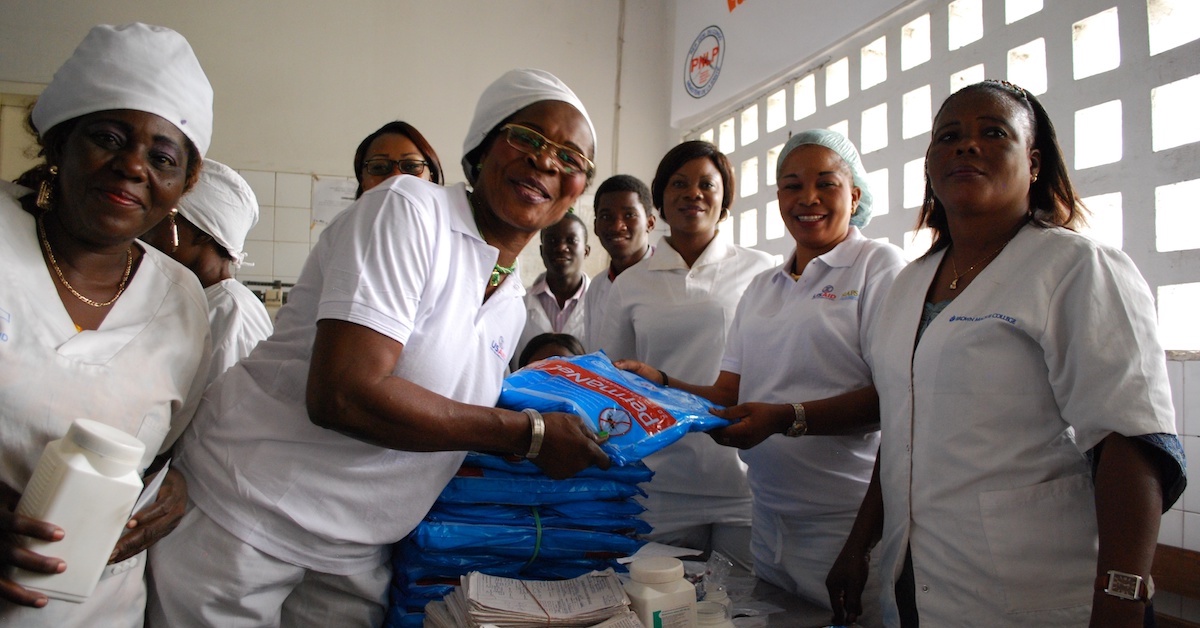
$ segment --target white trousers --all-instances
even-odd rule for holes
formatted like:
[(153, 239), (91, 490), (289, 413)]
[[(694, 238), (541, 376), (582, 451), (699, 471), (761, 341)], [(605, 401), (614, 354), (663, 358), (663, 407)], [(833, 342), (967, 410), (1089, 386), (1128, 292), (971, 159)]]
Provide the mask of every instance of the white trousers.
[[(824, 608), (831, 608), (825, 580), (844, 544), (857, 513), (851, 512), (809, 517), (785, 517), (755, 504), (751, 548), (756, 576)], [(856, 622), (865, 628), (882, 626), (880, 603), (879, 558), (877, 552), (872, 558), (868, 581), (862, 596), (864, 615)]]
[(141, 628), (144, 622), (146, 591), (144, 576), (147, 553), (143, 552), (114, 566), (110, 564), (91, 595), (81, 604), (51, 599), (45, 607), (39, 609), (17, 606), (0, 600), (0, 628), (89, 628), (100, 626), (107, 628)]
[(329, 627), (376, 627), (382, 624), (386, 606), (390, 570), (387, 563), (362, 573), (343, 576), (312, 571), (270, 556), (236, 538), (210, 519), (192, 503), (175, 531), (152, 548), (147, 625), (151, 628), (198, 628), (216, 626), (224, 628)]
[(654, 528), (644, 539), (671, 545), (706, 551), (717, 550), (738, 565), (748, 570), (751, 568), (750, 531), (752, 503), (750, 497), (721, 497), (664, 492), (647, 489), (647, 497), (637, 499), (648, 510), (640, 516)]

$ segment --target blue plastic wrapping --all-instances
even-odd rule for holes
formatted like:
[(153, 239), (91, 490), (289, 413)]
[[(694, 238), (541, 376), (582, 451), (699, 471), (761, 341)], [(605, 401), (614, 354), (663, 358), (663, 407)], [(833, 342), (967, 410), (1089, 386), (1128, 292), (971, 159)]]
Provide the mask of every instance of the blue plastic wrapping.
[(456, 476), (452, 478), (438, 498), (440, 502), (521, 505), (527, 506), (585, 501), (621, 499), (646, 494), (634, 484), (616, 481), (577, 477), (561, 480), (555, 480), (542, 476), (531, 476), (523, 477), (487, 469), (462, 467)]
[[(607, 501), (603, 502), (577, 502), (560, 505), (566, 509), (562, 510), (555, 506), (515, 506), (499, 504), (464, 504), (436, 503), (425, 518), (433, 522), (468, 523), (486, 522), (499, 525), (533, 527), (540, 525), (545, 527), (596, 530), (622, 534), (648, 534), (652, 529), (649, 523), (632, 515), (624, 516), (612, 513), (613, 510), (631, 510), (630, 506), (640, 511), (645, 509), (635, 502), (625, 501)], [(584, 505), (587, 509), (570, 509), (574, 505)], [(589, 509), (595, 512), (585, 512)]]
[[(543, 471), (532, 462), (524, 459), (512, 460), (497, 455), (473, 452), (469, 452), (461, 466), (490, 469), (518, 475), (533, 475), (544, 476)], [(651, 481), (654, 473), (645, 464), (639, 462), (621, 466), (614, 466), (605, 471), (594, 466), (586, 468), (574, 476), (578, 478), (595, 478), (637, 484)]]
[(490, 575), (518, 578), (551, 580), (556, 579), (569, 579), (591, 572), (612, 568), (619, 572), (625, 572), (627, 567), (607, 558), (593, 559), (584, 558), (551, 560), (542, 558), (531, 562), (526, 558), (510, 558), (500, 557), (484, 552), (472, 554), (455, 552), (433, 552), (423, 551), (410, 541), (405, 541), (394, 560), (394, 573), (393, 592), (402, 595), (409, 582), (446, 581), (458, 582), (460, 576), (476, 571)]
[(728, 426), (729, 422), (709, 413), (714, 404), (705, 399), (677, 389), (659, 386), (631, 373), (616, 368), (602, 351), (581, 356), (557, 357), (535, 362), (508, 376), (505, 380), (497, 406), (517, 410), (531, 408), (543, 412), (568, 412), (583, 417), (597, 433), (607, 433), (608, 441), (601, 446), (615, 464), (622, 466), (637, 462), (677, 441), (688, 432), (708, 430)]
[(603, 559), (630, 556), (645, 543), (631, 537), (604, 532), (555, 528), (535, 528), (480, 524), (436, 523), (423, 520), (409, 537), (420, 551), (490, 554), (497, 557), (520, 558), (532, 561), (539, 559)]

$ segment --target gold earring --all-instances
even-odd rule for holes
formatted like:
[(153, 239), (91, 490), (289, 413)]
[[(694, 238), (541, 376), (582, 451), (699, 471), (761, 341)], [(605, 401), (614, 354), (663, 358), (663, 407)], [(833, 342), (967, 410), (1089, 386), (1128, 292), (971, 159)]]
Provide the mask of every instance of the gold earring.
[(41, 181), (36, 199), (36, 204), (40, 209), (48, 211), (52, 206), (53, 182), (58, 173), (57, 166), (51, 165), (48, 169), (50, 177)]
[(1036, 183), (1038, 179), (1038, 174), (1033, 172), (1031, 180), (1031, 184)]
[(179, 243), (179, 238), (177, 224), (175, 218), (178, 212), (177, 208), (172, 208), (168, 214), (168, 218), (170, 222), (171, 233), (172, 251), (177, 250)]

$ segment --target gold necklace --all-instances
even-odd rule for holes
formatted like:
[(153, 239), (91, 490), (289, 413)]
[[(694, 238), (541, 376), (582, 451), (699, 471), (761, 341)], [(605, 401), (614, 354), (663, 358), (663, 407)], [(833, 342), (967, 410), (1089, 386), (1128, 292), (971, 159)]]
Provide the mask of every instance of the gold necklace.
[(99, 302), (91, 299), (79, 293), (66, 279), (56, 260), (46, 234), (42, 217), (38, 216), (36, 221), (41, 242), (57, 278), (68, 291), (79, 300), (92, 307), (101, 308), (112, 305), (123, 293), (127, 287), (131, 272), (133, 257), (133, 247), (132, 242), (127, 250), (127, 259), (125, 269), (116, 293), (111, 299), (105, 302)]
[(957, 286), (959, 279), (973, 271), (976, 267), (992, 258), (1002, 251), (1015, 235), (1009, 237), (999, 248), (994, 251), (970, 266), (966, 271), (959, 273), (956, 266), (953, 255), (948, 252), (952, 266), (952, 270), (955, 276), (949, 286), (949, 290), (957, 290)]

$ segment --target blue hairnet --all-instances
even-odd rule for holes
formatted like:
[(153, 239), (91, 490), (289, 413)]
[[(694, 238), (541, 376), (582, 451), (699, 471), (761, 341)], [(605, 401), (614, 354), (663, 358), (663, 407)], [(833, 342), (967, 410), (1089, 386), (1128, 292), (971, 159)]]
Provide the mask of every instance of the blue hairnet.
[(859, 188), (861, 193), (855, 213), (850, 218), (850, 224), (860, 228), (865, 226), (870, 221), (873, 198), (866, 179), (866, 172), (858, 152), (852, 142), (840, 133), (826, 129), (810, 129), (793, 135), (785, 144), (777, 158), (777, 179), (786, 157), (796, 148), (803, 145), (817, 145), (825, 147), (841, 157), (848, 166), (851, 172), (854, 186)]

